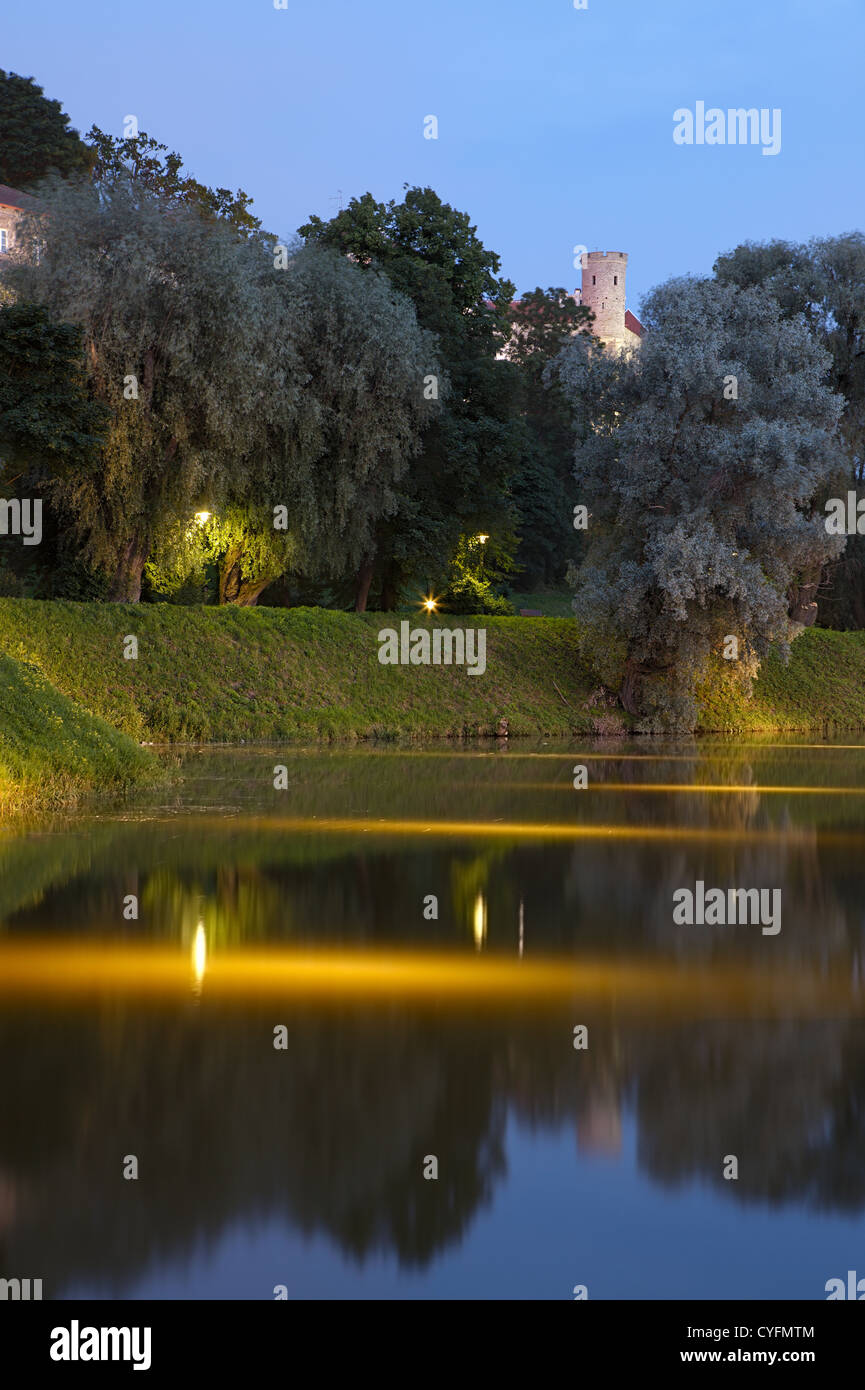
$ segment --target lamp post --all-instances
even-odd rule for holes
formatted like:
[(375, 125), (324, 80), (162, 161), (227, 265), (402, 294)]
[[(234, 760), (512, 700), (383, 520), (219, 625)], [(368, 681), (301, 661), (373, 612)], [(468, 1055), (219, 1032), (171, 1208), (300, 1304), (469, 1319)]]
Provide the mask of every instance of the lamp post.
[(482, 547), (480, 573), (482, 578), (485, 573), (485, 547), (486, 543), (489, 538), (487, 534), (480, 533), (477, 538)]

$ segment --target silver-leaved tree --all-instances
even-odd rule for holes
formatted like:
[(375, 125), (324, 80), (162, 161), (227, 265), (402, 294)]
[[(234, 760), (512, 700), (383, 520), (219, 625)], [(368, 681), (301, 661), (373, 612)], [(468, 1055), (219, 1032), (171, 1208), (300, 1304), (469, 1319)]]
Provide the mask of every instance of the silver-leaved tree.
[(646, 731), (693, 728), (697, 718), (696, 692), (716, 654), (747, 688), (772, 643), (786, 654), (790, 641), (814, 618), (815, 606), (801, 599), (822, 567), (845, 543), (826, 533), (823, 501), (837, 465), (836, 436), (844, 400), (825, 383), (830, 360), (801, 317), (783, 318), (777, 302), (762, 289), (743, 289), (685, 277), (659, 286), (643, 304), (641, 317), (647, 331), (638, 350), (615, 357), (602, 354), (577, 338), (563, 350), (553, 367), (578, 410), (574, 503), (587, 508), (585, 559), (573, 577), (584, 653), (597, 674)]

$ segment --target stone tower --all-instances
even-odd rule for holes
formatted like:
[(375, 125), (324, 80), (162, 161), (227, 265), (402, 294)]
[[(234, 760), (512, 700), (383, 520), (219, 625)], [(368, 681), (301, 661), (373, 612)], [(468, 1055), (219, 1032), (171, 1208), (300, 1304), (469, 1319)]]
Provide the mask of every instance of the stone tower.
[(595, 314), (593, 333), (604, 342), (611, 352), (638, 342), (642, 332), (642, 326), (626, 309), (625, 295), (628, 254), (621, 252), (606, 252), (594, 251), (581, 254), (582, 289), (574, 293), (577, 302), (589, 307)]

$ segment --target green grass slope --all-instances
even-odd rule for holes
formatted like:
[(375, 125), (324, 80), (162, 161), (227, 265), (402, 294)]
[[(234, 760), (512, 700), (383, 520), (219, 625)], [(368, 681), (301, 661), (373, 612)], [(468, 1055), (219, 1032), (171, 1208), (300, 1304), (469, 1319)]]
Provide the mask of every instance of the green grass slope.
[[(169, 605), (110, 605), (4, 599), (0, 600), (0, 648), (16, 659), (32, 661), (58, 690), (136, 740), (248, 741), (403, 734), (453, 736), (494, 732), (500, 717), (508, 718), (512, 734), (560, 733), (592, 728), (590, 712), (582, 709), (590, 685), (577, 660), (575, 626), (570, 620), (456, 617), (449, 625), (487, 629), (487, 672), (471, 677), (464, 666), (385, 666), (378, 662), (378, 631), (401, 620), (381, 614), (356, 615), (311, 608), (283, 609), (187, 608)], [(138, 659), (124, 660), (124, 638), (137, 637)]]
[(156, 759), (127, 737), (60, 694), (32, 665), (19, 663), (0, 653), (0, 813), (16, 812), (26, 807), (68, 805), (90, 790), (119, 791), (160, 774)]
[[(579, 664), (576, 623), (569, 618), (452, 617), (449, 626), (487, 629), (487, 670), (473, 677), (465, 667), (380, 665), (378, 631), (399, 625), (400, 617), (378, 614), (356, 615), (319, 609), (251, 609), (95, 604), (0, 599), (0, 652), (34, 666), (59, 694), (136, 741), (258, 742), (276, 740), (410, 735), (443, 737), (494, 733), (501, 718), (508, 719), (510, 735), (596, 733), (598, 712), (585, 704), (595, 683)], [(800, 635), (787, 668), (774, 658), (765, 664), (750, 704), (730, 690), (722, 668), (703, 694), (702, 731), (736, 731), (865, 728), (865, 634), (811, 630)], [(124, 642), (129, 635), (138, 639), (138, 659), (124, 660)]]
[(722, 679), (701, 692), (702, 715), (699, 727), (705, 731), (832, 730), (865, 728), (865, 632), (842, 632), (817, 628), (804, 631), (792, 644), (790, 661), (786, 667), (774, 652), (762, 666), (750, 703), (730, 693)]

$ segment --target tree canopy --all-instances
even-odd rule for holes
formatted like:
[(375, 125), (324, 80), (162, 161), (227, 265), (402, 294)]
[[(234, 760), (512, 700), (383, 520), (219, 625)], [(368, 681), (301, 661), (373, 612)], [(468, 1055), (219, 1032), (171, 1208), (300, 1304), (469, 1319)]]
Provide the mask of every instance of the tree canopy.
[[(847, 488), (860, 489), (865, 481), (865, 235), (855, 232), (833, 237), (815, 238), (803, 246), (779, 240), (763, 244), (747, 242), (718, 258), (713, 269), (720, 283), (764, 287), (778, 302), (785, 318), (802, 314), (831, 356), (830, 379), (833, 388), (846, 399), (837, 442), (837, 477), (831, 481), (835, 492), (845, 496)], [(843, 555), (830, 569), (829, 582), (822, 586), (819, 597), (820, 621), (830, 626), (865, 628), (865, 536), (852, 536)]]
[(677, 279), (654, 290), (642, 308), (646, 334), (638, 351), (610, 358), (575, 338), (557, 359), (557, 374), (579, 410), (581, 432), (576, 454), (578, 500), (588, 512), (587, 555), (577, 574), (575, 607), (583, 629), (586, 653), (604, 683), (619, 690), (623, 705), (650, 727), (693, 727), (695, 686), (708, 675), (710, 655), (731, 657), (729, 669), (747, 683), (772, 642), (788, 643), (814, 615), (808, 597), (822, 566), (844, 543), (826, 533), (821, 497), (836, 465), (837, 429), (844, 402), (825, 382), (831, 359), (802, 318), (784, 318), (776, 300), (763, 289), (741, 289), (706, 280)]
[(19, 189), (26, 189), (52, 171), (64, 176), (85, 172), (92, 164), (92, 155), (64, 112), (59, 101), (47, 98), (33, 79), (0, 69), (0, 183)]
[(249, 235), (263, 234), (260, 221), (250, 211), (252, 200), (242, 189), (232, 193), (229, 189), (207, 187), (183, 170), (183, 157), (144, 132), (128, 137), (118, 137), (107, 134), (94, 124), (87, 136), (93, 159), (92, 176), (97, 183), (114, 180), (125, 175), (139, 188), (172, 201), (196, 207), (203, 215), (223, 219), (238, 231)]
[(412, 300), (420, 326), (437, 334), (441, 363), (451, 389), (437, 420), (425, 434), (422, 450), (401, 482), (397, 509), (378, 528), (373, 547), (362, 563), (357, 586), (358, 606), (363, 606), (374, 574), (384, 608), (394, 607), (402, 587), (411, 579), (447, 574), (447, 558), (455, 552), (461, 532), (509, 533), (515, 517), (507, 486), (519, 459), (520, 440), (511, 427), (515, 416), (514, 365), (496, 359), (497, 350), (509, 335), (509, 312), (515, 289), (511, 281), (499, 278), (500, 258), (484, 246), (468, 216), (443, 202), (431, 188), (409, 187), (402, 202), (378, 203), (369, 193), (354, 199), (328, 223), (314, 217), (298, 231), (310, 242), (332, 247), (365, 268), (383, 271), (396, 289)]
[(75, 323), (82, 329), (89, 393), (110, 411), (111, 424), (98, 464), (61, 479), (57, 485), (78, 522), (91, 562), (112, 572), (114, 598), (137, 599), (142, 570), (155, 535), (166, 518), (190, 515), (197, 495), (252, 449), (273, 397), (260, 354), (260, 299), (255, 291), (261, 254), (223, 222), (203, 220), (196, 207), (177, 206), (141, 189), (124, 175), (98, 183), (55, 180), (42, 188), (42, 212), (21, 220), (25, 253), (4, 274), (20, 300), (40, 304), (57, 321)]

